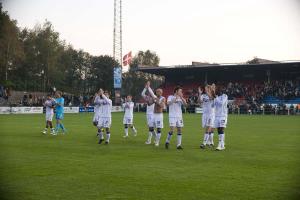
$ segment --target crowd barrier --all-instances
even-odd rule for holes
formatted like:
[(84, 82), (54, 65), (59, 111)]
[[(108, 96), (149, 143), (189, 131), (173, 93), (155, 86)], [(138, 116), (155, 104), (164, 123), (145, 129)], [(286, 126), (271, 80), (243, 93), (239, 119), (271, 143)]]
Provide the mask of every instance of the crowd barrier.
[[(45, 108), (41, 107), (0, 107), (0, 114), (40, 114), (45, 113)], [(64, 113), (75, 113), (90, 112), (94, 112), (94, 107), (64, 107)], [(122, 112), (123, 110), (124, 109), (120, 106), (112, 106), (112, 112)]]
[(199, 114), (203, 114), (203, 108), (201, 107), (196, 107), (195, 109), (195, 113)]
[[(290, 109), (289, 108), (285, 109), (269, 109), (263, 108), (259, 110), (254, 111), (250, 110), (241, 110), (238, 108), (234, 109), (229, 109), (229, 114), (259, 114), (266, 115), (270, 114), (279, 115), (300, 115), (300, 110)], [(0, 107), (0, 114), (40, 114), (45, 113), (45, 108), (43, 107)], [(64, 113), (93, 113), (94, 111), (94, 107), (90, 106), (91, 107), (64, 107)], [(112, 112), (122, 112), (124, 111), (122, 107), (120, 106), (112, 106)], [(202, 114), (204, 110), (200, 107), (195, 107), (194, 109), (194, 113), (198, 114)], [(140, 111), (136, 110), (134, 110), (138, 112)]]
[(43, 113), (43, 107), (0, 107), (0, 114), (39, 114)]

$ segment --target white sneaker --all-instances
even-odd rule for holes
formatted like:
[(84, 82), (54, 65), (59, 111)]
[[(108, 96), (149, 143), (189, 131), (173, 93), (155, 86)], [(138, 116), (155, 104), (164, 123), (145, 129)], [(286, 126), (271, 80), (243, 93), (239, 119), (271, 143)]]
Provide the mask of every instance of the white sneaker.
[(151, 144), (151, 141), (148, 141), (148, 140), (144, 143), (148, 145)]
[(43, 134), (47, 134), (47, 131), (45, 130), (42, 131)]
[(127, 138), (128, 136), (129, 135), (124, 135), (123, 138)]
[(155, 142), (155, 146), (158, 147), (159, 146), (159, 142)]
[(53, 131), (49, 134), (53, 135), (57, 135), (58, 134), (54, 131)]
[(137, 130), (136, 129), (132, 129), (131, 132), (133, 136), (136, 136), (137, 134)]
[(217, 145), (219, 146), (215, 149), (219, 151), (225, 150), (225, 146)]

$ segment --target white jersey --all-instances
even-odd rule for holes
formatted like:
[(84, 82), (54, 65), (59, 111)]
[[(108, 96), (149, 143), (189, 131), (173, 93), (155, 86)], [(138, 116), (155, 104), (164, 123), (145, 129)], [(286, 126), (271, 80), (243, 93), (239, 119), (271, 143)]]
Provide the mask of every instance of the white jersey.
[(226, 94), (222, 94), (222, 95), (216, 97), (214, 101), (215, 109), (215, 116), (218, 117), (227, 117), (228, 113), (228, 107), (227, 109), (228, 100), (228, 96)]
[(176, 98), (174, 95), (170, 95), (167, 100), (167, 102), (169, 106), (169, 118), (182, 118), (182, 107), (183, 103), (181, 99), (180, 98)]
[(100, 99), (100, 117), (105, 118), (109, 118), (111, 117), (112, 101), (105, 96), (106, 95), (102, 95), (102, 97), (104, 98)]
[(200, 97), (200, 101), (202, 102), (203, 110), (203, 115), (214, 115), (215, 113), (215, 109), (214, 100), (209, 98), (210, 97), (206, 94), (202, 94)]
[(52, 100), (46, 100), (44, 104), (46, 108), (46, 114), (53, 114), (54, 113), (53, 110), (53, 105), (56, 103)]
[(100, 105), (101, 100), (100, 96), (96, 96), (94, 100), (94, 113), (97, 115), (99, 115), (101, 110)]
[(125, 102), (127, 103), (123, 103), (123, 105), (122, 105), (124, 109), (125, 112), (124, 117), (129, 118), (133, 118), (133, 113), (134, 103), (132, 102)]
[[(142, 92), (142, 94), (141, 94), (144, 99), (147, 103), (146, 112), (147, 115), (153, 115), (154, 113), (154, 105), (155, 105), (152, 97), (148, 96), (145, 94), (147, 89), (145, 87), (144, 90)], [(148, 103), (150, 102), (153, 104)]]

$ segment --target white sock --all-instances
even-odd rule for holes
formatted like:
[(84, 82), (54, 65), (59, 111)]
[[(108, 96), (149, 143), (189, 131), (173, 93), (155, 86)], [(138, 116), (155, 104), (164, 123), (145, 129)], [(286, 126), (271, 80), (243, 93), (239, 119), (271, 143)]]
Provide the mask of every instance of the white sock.
[(161, 135), (161, 133), (157, 133), (156, 136), (156, 143), (159, 143)]
[(210, 134), (206, 133), (204, 135), (203, 143), (205, 146), (208, 140), (209, 136), (209, 135)]
[(106, 133), (106, 142), (109, 142), (110, 140), (110, 133)]
[(152, 133), (153, 132), (149, 131), (148, 138), (148, 142), (151, 142), (152, 137)]
[(156, 134), (155, 129), (152, 133), (153, 137), (157, 138), (156, 137), (157, 133)]
[(132, 130), (136, 135), (137, 131), (136, 128), (133, 126), (132, 125)]
[(103, 133), (104, 132), (100, 132), (99, 135), (100, 139), (103, 139), (104, 138)]
[(128, 128), (125, 128), (125, 136), (128, 136)]
[(172, 132), (169, 132), (167, 136), (166, 143), (169, 143), (173, 134)]
[(177, 135), (177, 147), (180, 146), (181, 146), (182, 136), (182, 134), (180, 133), (178, 134)]
[(223, 134), (219, 134), (219, 142), (218, 146), (224, 146), (224, 137), (225, 139), (224, 132)]

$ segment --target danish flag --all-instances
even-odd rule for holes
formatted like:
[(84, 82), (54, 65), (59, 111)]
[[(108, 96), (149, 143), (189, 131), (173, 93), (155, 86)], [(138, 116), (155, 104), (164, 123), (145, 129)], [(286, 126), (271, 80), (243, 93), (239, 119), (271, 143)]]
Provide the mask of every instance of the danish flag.
[(123, 66), (126, 66), (130, 64), (132, 59), (132, 53), (131, 50), (128, 54), (124, 55), (123, 60)]

